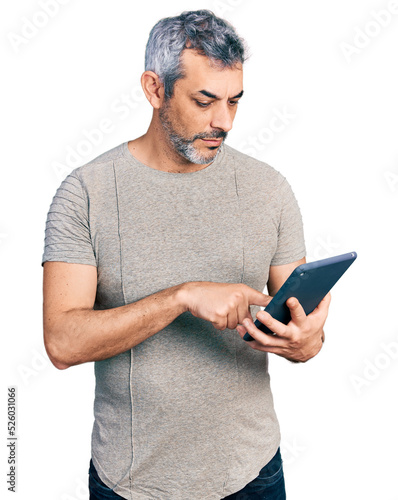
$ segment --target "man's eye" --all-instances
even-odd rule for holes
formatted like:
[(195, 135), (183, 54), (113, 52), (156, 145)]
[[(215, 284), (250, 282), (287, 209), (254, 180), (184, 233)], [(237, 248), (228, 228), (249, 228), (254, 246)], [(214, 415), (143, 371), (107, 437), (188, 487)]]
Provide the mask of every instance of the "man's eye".
[(203, 108), (209, 107), (208, 106), (212, 103), (208, 103), (197, 101), (196, 101), (197, 105)]
[(229, 104), (232, 106), (234, 106), (238, 104), (240, 102), (238, 101), (229, 101)]

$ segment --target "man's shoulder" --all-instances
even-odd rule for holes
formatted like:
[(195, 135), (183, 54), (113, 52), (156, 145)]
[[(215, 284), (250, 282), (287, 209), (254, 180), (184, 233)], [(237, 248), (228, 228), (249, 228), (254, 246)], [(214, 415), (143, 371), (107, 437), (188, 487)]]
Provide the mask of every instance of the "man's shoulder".
[(263, 179), (265, 178), (269, 181), (279, 184), (284, 180), (283, 175), (273, 167), (264, 162), (239, 151), (225, 144), (225, 161), (233, 165), (240, 175), (247, 175), (258, 178), (259, 176)]
[(123, 157), (123, 151), (124, 143), (122, 143), (96, 157), (85, 164), (75, 169), (74, 173), (78, 176), (90, 177), (90, 175), (95, 175), (99, 173), (99, 170), (107, 169), (108, 168), (112, 168), (115, 161), (117, 161)]

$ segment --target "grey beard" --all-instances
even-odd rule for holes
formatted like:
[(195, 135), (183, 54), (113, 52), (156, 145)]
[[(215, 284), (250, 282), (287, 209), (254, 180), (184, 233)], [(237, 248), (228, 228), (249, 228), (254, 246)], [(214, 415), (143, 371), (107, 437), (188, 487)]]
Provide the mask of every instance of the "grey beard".
[(217, 156), (220, 148), (215, 151), (213, 156), (206, 156), (201, 154), (193, 145), (193, 141), (188, 141), (175, 134), (169, 134), (169, 138), (176, 151), (182, 156), (186, 159), (192, 163), (202, 165), (213, 162)]
[(219, 146), (212, 156), (207, 156), (203, 155), (194, 147), (193, 142), (198, 139), (211, 138), (222, 138), (225, 140), (227, 136), (227, 132), (215, 131), (210, 134), (198, 134), (190, 139), (186, 139), (175, 132), (167, 116), (167, 108), (160, 110), (159, 116), (162, 126), (175, 150), (184, 158), (190, 162), (196, 164), (204, 165), (205, 164), (212, 163), (216, 158), (220, 149)]

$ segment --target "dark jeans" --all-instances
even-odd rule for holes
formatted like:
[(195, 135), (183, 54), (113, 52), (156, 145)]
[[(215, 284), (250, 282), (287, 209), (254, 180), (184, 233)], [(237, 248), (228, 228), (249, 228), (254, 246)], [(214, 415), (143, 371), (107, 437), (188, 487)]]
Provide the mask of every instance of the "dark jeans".
[[(268, 464), (261, 470), (259, 476), (247, 485), (240, 491), (226, 497), (225, 500), (286, 500), (284, 479), (280, 449)], [(111, 500), (124, 498), (115, 493), (100, 480), (92, 462), (90, 460), (89, 479), (90, 500)]]
[(278, 449), (276, 454), (266, 466), (262, 468), (258, 476), (241, 490), (240, 491), (226, 497), (225, 500), (286, 500), (285, 486), (280, 448)]

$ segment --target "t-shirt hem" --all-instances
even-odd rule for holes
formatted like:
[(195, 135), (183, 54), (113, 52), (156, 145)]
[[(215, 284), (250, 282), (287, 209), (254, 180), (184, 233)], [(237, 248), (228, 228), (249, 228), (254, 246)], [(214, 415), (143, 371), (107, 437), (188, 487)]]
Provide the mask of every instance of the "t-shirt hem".
[(92, 258), (85, 258), (80, 255), (77, 257), (65, 257), (64, 254), (63, 255), (57, 256), (56, 255), (52, 256), (46, 256), (46, 257), (42, 259), (42, 263), (41, 265), (43, 266), (45, 262), (60, 262), (78, 264), (91, 265), (95, 267), (97, 267), (97, 266), (96, 262), (93, 262)]
[[(230, 486), (222, 491), (222, 497), (216, 496), (214, 492), (203, 493), (203, 490), (194, 495), (190, 494), (190, 500), (200, 500), (224, 498), (224, 497), (238, 492), (257, 477), (261, 469), (266, 466), (276, 453), (281, 443), (281, 436), (278, 432), (277, 438), (273, 447), (268, 449), (271, 450), (267, 457), (265, 457), (264, 462), (260, 467), (259, 470), (247, 475), (247, 476), (234, 486)], [(155, 496), (143, 494), (117, 483), (115, 484), (109, 479), (101, 467), (94, 454), (92, 454), (92, 460), (94, 465), (101, 480), (113, 491), (124, 498), (129, 499), (133, 498), (139, 500), (154, 500)], [(184, 492), (182, 491), (174, 492), (179, 495), (177, 499), (185, 499)]]
[(306, 256), (306, 252), (307, 251), (303, 250), (302, 251), (292, 254), (287, 255), (289, 256), (280, 257), (271, 260), (270, 266), (274, 266), (285, 265), (290, 264), (299, 260), (300, 260)]
[(247, 477), (235, 487), (234, 486), (233, 491), (229, 489), (223, 492), (224, 497), (238, 492), (241, 490), (252, 481), (257, 478), (261, 469), (266, 466), (276, 453), (281, 443), (281, 436), (279, 432), (275, 447), (271, 451), (269, 455), (265, 460), (264, 464), (260, 468), (259, 470), (252, 474), (247, 476)]
[(108, 478), (94, 454), (92, 454), (92, 460), (95, 468), (97, 472), (98, 476), (105, 485), (113, 491), (124, 498), (129, 499), (131, 498), (131, 493), (129, 489), (119, 485), (115, 484)]

